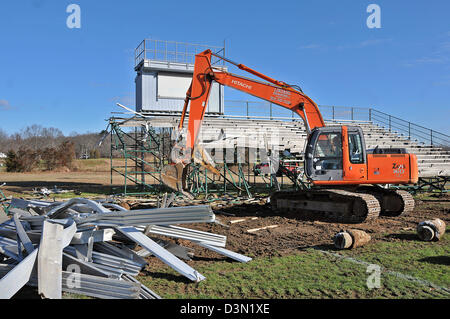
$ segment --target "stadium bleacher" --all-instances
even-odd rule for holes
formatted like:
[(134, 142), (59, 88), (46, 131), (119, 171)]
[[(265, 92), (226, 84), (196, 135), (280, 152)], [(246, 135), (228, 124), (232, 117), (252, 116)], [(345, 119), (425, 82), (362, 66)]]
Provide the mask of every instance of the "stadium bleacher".
[[(205, 117), (199, 137), (206, 149), (217, 148), (231, 148), (242, 147), (276, 149), (281, 151), (286, 150), (297, 157), (302, 159), (306, 136), (306, 131), (302, 121), (294, 121), (276, 120), (211, 117)], [(349, 125), (359, 126), (363, 129), (367, 149), (372, 149), (377, 146), (381, 148), (405, 148), (409, 153), (417, 154), (419, 170), (419, 177), (450, 176), (450, 151), (437, 146), (423, 144), (416, 140), (410, 140), (406, 137), (396, 132), (367, 121), (326, 121), (327, 126), (344, 124)], [(154, 127), (177, 127), (179, 116), (156, 116), (149, 119), (149, 124)], [(217, 140), (223, 131), (225, 139)]]

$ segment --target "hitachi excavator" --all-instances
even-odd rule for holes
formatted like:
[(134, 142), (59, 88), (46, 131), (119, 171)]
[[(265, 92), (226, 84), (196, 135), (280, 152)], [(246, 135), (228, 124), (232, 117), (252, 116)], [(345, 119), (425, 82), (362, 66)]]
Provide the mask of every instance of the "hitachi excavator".
[[(304, 164), (304, 173), (312, 186), (308, 189), (289, 191), (277, 191), (271, 195), (270, 200), (273, 209), (280, 212), (293, 211), (309, 216), (347, 223), (359, 223), (376, 219), (379, 215), (396, 216), (412, 211), (414, 207), (414, 200), (408, 192), (401, 190), (393, 190), (382, 187), (387, 184), (396, 185), (416, 184), (418, 180), (418, 172), (417, 157), (413, 154), (408, 154), (405, 149), (384, 149), (376, 148), (372, 151), (366, 150), (363, 132), (360, 127), (343, 125), (339, 126), (326, 126), (316, 103), (303, 92), (300, 87), (275, 80), (244, 65), (236, 63), (209, 50), (196, 55), (192, 82), (187, 92), (178, 130), (182, 130), (189, 103), (189, 119), (185, 141), (174, 144), (172, 158), (174, 162), (164, 167), (162, 172), (163, 180), (170, 187), (186, 194), (186, 177), (188, 164), (193, 160), (210, 169), (213, 173), (220, 174), (211, 162), (210, 157), (197, 143), (199, 132), (205, 113), (211, 88), (213, 81), (249, 94), (293, 111), (302, 118), (308, 135), (305, 149)], [(263, 80), (257, 80), (230, 73), (212, 65), (211, 61), (212, 57), (221, 59)]]

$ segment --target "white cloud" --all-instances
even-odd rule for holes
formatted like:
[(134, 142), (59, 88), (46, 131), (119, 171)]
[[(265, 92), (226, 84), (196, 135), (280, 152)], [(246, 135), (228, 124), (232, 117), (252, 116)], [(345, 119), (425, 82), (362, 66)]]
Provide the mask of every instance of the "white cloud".
[(432, 82), (432, 85), (435, 86), (450, 86), (450, 80), (445, 81), (445, 80), (441, 81), (438, 81)]
[(382, 38), (380, 39), (371, 39), (365, 40), (355, 44), (351, 44), (341, 45), (337, 46), (337, 49), (341, 50), (346, 49), (353, 49), (362, 48), (384, 44), (392, 41), (392, 38)]
[(450, 50), (450, 41), (445, 41), (447, 42), (441, 42), (434, 51), (429, 54), (429, 55), (407, 61), (407, 62), (403, 63), (404, 66), (409, 67), (422, 64), (448, 64), (450, 61), (449, 54), (448, 54)]
[(12, 107), (9, 102), (9, 101), (2, 99), (0, 99), (0, 110), (8, 110), (12, 108)]
[(299, 48), (303, 49), (316, 49), (321, 47), (321, 45), (314, 43), (312, 44), (304, 45)]
[(378, 45), (392, 41), (393, 40), (389, 38), (387, 39), (375, 39), (367, 40), (360, 42), (358, 46), (361, 47), (365, 47), (369, 46)]
[[(357, 49), (364, 48), (366, 47), (379, 45), (391, 42), (394, 39), (390, 38), (381, 38), (379, 39), (370, 39), (362, 41), (357, 43), (349, 44), (344, 44), (335, 46), (331, 46), (328, 48), (341, 50), (350, 49)], [(312, 44), (306, 44), (299, 47), (301, 49), (326, 49), (327, 47), (326, 45), (314, 43), (310, 43)]]
[(123, 96), (117, 96), (110, 99), (111, 102), (118, 103), (122, 104), (126, 106), (133, 106), (135, 103), (135, 97), (131, 95), (125, 95)]
[(448, 59), (446, 57), (440, 56), (431, 56), (433, 57), (427, 56), (429, 57), (424, 57), (413, 60), (413, 62), (427, 64), (439, 64), (447, 62)]
[(111, 83), (105, 82), (97, 82), (93, 81), (89, 83), (89, 86), (92, 87), (96, 88), (109, 87), (111, 86)]
[(450, 51), (450, 41), (445, 41), (447, 42), (443, 42), (439, 44), (437, 52), (446, 52)]

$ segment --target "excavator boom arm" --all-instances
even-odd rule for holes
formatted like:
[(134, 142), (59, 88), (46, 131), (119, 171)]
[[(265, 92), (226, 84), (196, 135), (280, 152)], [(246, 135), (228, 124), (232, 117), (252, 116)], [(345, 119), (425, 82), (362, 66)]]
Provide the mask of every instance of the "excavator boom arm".
[(235, 63), (227, 59), (223, 59), (256, 76), (271, 83), (263, 82), (230, 73), (211, 67), (211, 56), (214, 55), (209, 49), (196, 55), (193, 78), (191, 85), (187, 93), (179, 128), (182, 128), (188, 105), (190, 101), (187, 148), (192, 150), (196, 142), (199, 130), (204, 117), (211, 87), (212, 81), (216, 81), (220, 84), (236, 89), (291, 110), (299, 115), (303, 120), (306, 128), (308, 132), (316, 127), (321, 127), (325, 126), (323, 119), (316, 103), (306, 95), (283, 82), (275, 80), (244, 65)]

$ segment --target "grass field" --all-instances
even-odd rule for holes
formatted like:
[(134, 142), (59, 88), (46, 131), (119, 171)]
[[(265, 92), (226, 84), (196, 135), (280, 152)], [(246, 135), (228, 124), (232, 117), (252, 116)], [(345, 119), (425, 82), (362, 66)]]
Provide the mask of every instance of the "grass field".
[[(381, 242), (354, 250), (334, 252), (342, 255), (381, 266), (380, 288), (368, 289), (367, 284), (368, 274), (366, 265), (328, 254), (314, 248), (308, 248), (290, 256), (257, 258), (246, 264), (224, 261), (205, 264), (195, 268), (208, 279), (199, 283), (191, 283), (169, 268), (160, 264), (152, 266), (142, 275), (137, 278), (164, 298), (236, 298), (240, 299), (253, 298), (398, 298), (450, 298), (449, 245), (450, 236), (448, 232), (440, 242), (419, 242), (415, 239), (404, 242)], [(405, 233), (406, 237), (414, 238), (414, 233)]]

